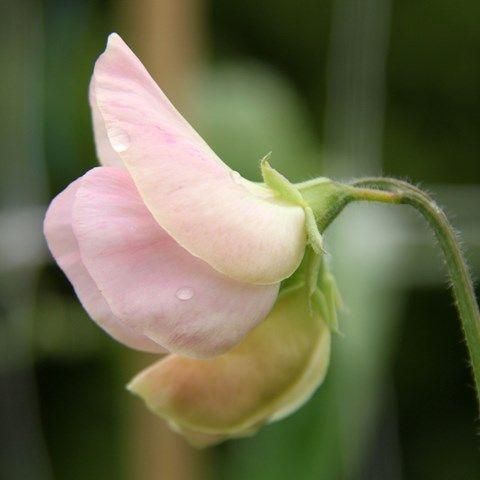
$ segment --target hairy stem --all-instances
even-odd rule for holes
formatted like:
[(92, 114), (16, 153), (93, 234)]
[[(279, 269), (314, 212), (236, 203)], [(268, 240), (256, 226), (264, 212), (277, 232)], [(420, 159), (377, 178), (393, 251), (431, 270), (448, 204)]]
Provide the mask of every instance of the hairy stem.
[(472, 279), (466, 262), (461, 250), (458, 238), (455, 232), (444, 213), (432, 199), (423, 191), (403, 181), (387, 178), (365, 178), (352, 183), (351, 200), (358, 200), (410, 205), (420, 212), (429, 223), (433, 230), (444, 254), (450, 277), (452, 288), (470, 356), (478, 401), (480, 406), (480, 316), (478, 304), (476, 300)]

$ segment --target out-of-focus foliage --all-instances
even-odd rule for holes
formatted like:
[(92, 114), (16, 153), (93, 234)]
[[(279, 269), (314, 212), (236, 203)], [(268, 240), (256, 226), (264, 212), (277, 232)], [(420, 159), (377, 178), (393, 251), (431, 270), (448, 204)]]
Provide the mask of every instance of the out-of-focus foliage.
[(306, 113), (299, 98), (281, 76), (259, 64), (239, 62), (235, 64), (222, 65), (209, 73), (204, 78), (197, 98), (199, 119), (197, 123), (200, 132), (209, 142), (220, 157), (226, 162), (249, 178), (260, 181), (260, 159), (271, 151), (270, 162), (293, 182), (316, 176), (321, 169), (321, 150), (319, 141), (314, 134), (315, 128), (308, 123)]

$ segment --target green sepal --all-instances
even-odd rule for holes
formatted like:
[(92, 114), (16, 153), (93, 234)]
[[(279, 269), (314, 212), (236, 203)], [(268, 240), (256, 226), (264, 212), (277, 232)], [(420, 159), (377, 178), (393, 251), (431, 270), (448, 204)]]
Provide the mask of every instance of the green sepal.
[(281, 289), (281, 293), (303, 288), (305, 292), (305, 299), (308, 303), (310, 315), (319, 314), (332, 331), (339, 333), (338, 326), (337, 308), (342, 305), (334, 277), (329, 271), (326, 264), (324, 255), (316, 253), (311, 246), (307, 246), (304, 257), (300, 266), (294, 274), (288, 279), (282, 283)]
[(345, 310), (345, 306), (336, 282), (335, 278), (330, 272), (326, 272), (326, 276), (327, 288), (330, 292), (332, 305), (334, 305), (337, 310)]
[(321, 316), (332, 332), (340, 333), (339, 329), (337, 312), (336, 311), (336, 307), (334, 303), (332, 303), (330, 293), (323, 291), (319, 288), (317, 288), (314, 293), (311, 297), (311, 308), (318, 312)]
[(332, 331), (338, 332), (338, 323), (337, 308), (342, 304), (335, 281), (325, 265), (324, 257), (323, 240), (319, 227), (323, 229), (345, 204), (349, 191), (347, 187), (324, 178), (295, 185), (270, 165), (268, 161), (270, 153), (261, 160), (261, 169), (264, 183), (278, 195), (283, 200), (303, 208), (305, 215), (305, 226), (307, 237), (307, 245), (302, 263), (294, 274), (281, 285), (281, 293), (304, 287), (309, 308), (310, 314), (319, 314)]
[(308, 255), (305, 272), (305, 279), (307, 287), (308, 294), (310, 297), (314, 293), (317, 288), (320, 272), (323, 266), (323, 260), (322, 256), (316, 253), (313, 249), (307, 248), (306, 256)]
[(307, 206), (301, 194), (291, 182), (269, 164), (268, 159), (271, 155), (271, 152), (261, 159), (261, 171), (264, 183), (278, 194), (284, 200), (303, 207)]
[(324, 253), (322, 236), (318, 228), (314, 213), (312, 209), (307, 203), (298, 189), (284, 176), (272, 167), (267, 160), (272, 153), (268, 153), (261, 161), (261, 170), (264, 183), (279, 195), (283, 200), (300, 206), (304, 209), (305, 215), (305, 222), (308, 242), (315, 252), (320, 255)]
[(318, 228), (314, 214), (312, 209), (308, 206), (304, 207), (305, 215), (305, 222), (307, 234), (307, 238), (310, 245), (316, 254), (319, 255), (325, 253), (323, 246), (323, 239), (321, 234)]
[(333, 331), (330, 321), (330, 311), (327, 299), (324, 293), (317, 287), (315, 291), (310, 298), (310, 308), (315, 311), (318, 312), (324, 321), (329, 327)]
[(317, 227), (321, 234), (328, 226), (338, 215), (349, 202), (352, 198), (352, 190), (350, 186), (335, 182), (329, 179), (323, 177), (317, 179), (293, 185), (302, 196), (306, 205), (311, 208), (314, 214)]

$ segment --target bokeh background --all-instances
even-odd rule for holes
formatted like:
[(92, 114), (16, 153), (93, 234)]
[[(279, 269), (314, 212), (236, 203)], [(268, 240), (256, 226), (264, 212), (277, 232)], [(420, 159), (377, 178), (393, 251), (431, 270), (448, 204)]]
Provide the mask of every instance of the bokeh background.
[(272, 164), (294, 181), (325, 174), (342, 180), (375, 173), (413, 180), (434, 193), (462, 234), (470, 265), (478, 277), (480, 260), (480, 3), (476, 0), (138, 0), (1, 0), (0, 7), (0, 478), (4, 480), (224, 480), (453, 480), (480, 479), (479, 423), (464, 343), (447, 284), (441, 257), (426, 227), (408, 208), (367, 205), (350, 206), (326, 235), (329, 257), (348, 309), (341, 314), (342, 335), (335, 338), (332, 365), (325, 383), (307, 405), (287, 420), (268, 426), (252, 439), (233, 441), (199, 453), (170, 431), (123, 388), (127, 380), (154, 357), (132, 352), (113, 342), (86, 317), (64, 276), (50, 259), (41, 233), (41, 223), (48, 200), (96, 163), (87, 102), (87, 88), (93, 65), (111, 31), (117, 31), (130, 44), (168, 95), (226, 162), (250, 178), (258, 178), (258, 159), (272, 150)]

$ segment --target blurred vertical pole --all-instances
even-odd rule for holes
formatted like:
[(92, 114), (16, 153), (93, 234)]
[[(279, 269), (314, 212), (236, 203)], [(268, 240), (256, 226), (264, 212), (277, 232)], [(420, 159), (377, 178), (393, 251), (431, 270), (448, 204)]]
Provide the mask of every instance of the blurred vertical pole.
[[(340, 477), (348, 479), (399, 479), (401, 475), (396, 435), (394, 404), (390, 388), (386, 388), (392, 351), (396, 314), (402, 303), (395, 282), (402, 259), (401, 247), (385, 234), (395, 232), (401, 220), (374, 207), (358, 206), (349, 208), (334, 225), (330, 234), (335, 271), (350, 314), (343, 315), (341, 327), (346, 337), (337, 340), (334, 361), (338, 368), (335, 381), (342, 463)], [(334, 0), (329, 53), (327, 104), (325, 127), (326, 158), (325, 163), (328, 174), (340, 178), (381, 174), (386, 81), (386, 63), (389, 40), (391, 0)], [(383, 429), (389, 436), (385, 441), (380, 455), (375, 451), (375, 436), (381, 428), (379, 412), (385, 409), (388, 404), (390, 409), (386, 416), (393, 428)]]
[(139, 0), (133, 1), (123, 0), (118, 3), (119, 25), (124, 28), (130, 43), (144, 63), (153, 77), (160, 85), (162, 89), (180, 110), (184, 111), (189, 108), (190, 99), (188, 94), (189, 88), (197, 76), (198, 71), (202, 64), (202, 57), (204, 53), (204, 22), (205, 0)]
[[(203, 0), (145, 0), (127, 1), (117, 2), (118, 25), (125, 37), (162, 89), (180, 110), (188, 116), (188, 112), (192, 107), (188, 93), (190, 86), (194, 83), (201, 64), (203, 49), (204, 19), (203, 14), (205, 5)], [(205, 477), (206, 455), (193, 449), (178, 435), (170, 431), (162, 420), (151, 414), (139, 400), (135, 399), (135, 405), (131, 420), (131, 428), (128, 434), (129, 450), (132, 455), (131, 468), (128, 478), (138, 480), (201, 480)]]
[(49, 461), (41, 429), (33, 366), (33, 349), (32, 340), (37, 272), (44, 259), (43, 240), (41, 232), (43, 210), (39, 205), (45, 201), (46, 191), (43, 139), (43, 109), (41, 104), (43, 83), (44, 40), (40, 2), (33, 0), (3, 0), (0, 5), (0, 63), (3, 67), (0, 95), (0, 141), (2, 148), (2, 160), (0, 164), (0, 410), (0, 478), (13, 479), (46, 480), (51, 478)]
[(334, 0), (333, 16), (331, 26), (330, 47), (327, 77), (328, 86), (325, 135), (327, 156), (327, 169), (331, 169), (336, 176), (348, 177), (356, 175), (379, 175), (382, 169), (381, 156), (384, 116), (385, 90), (385, 74), (390, 25), (391, 0)]

